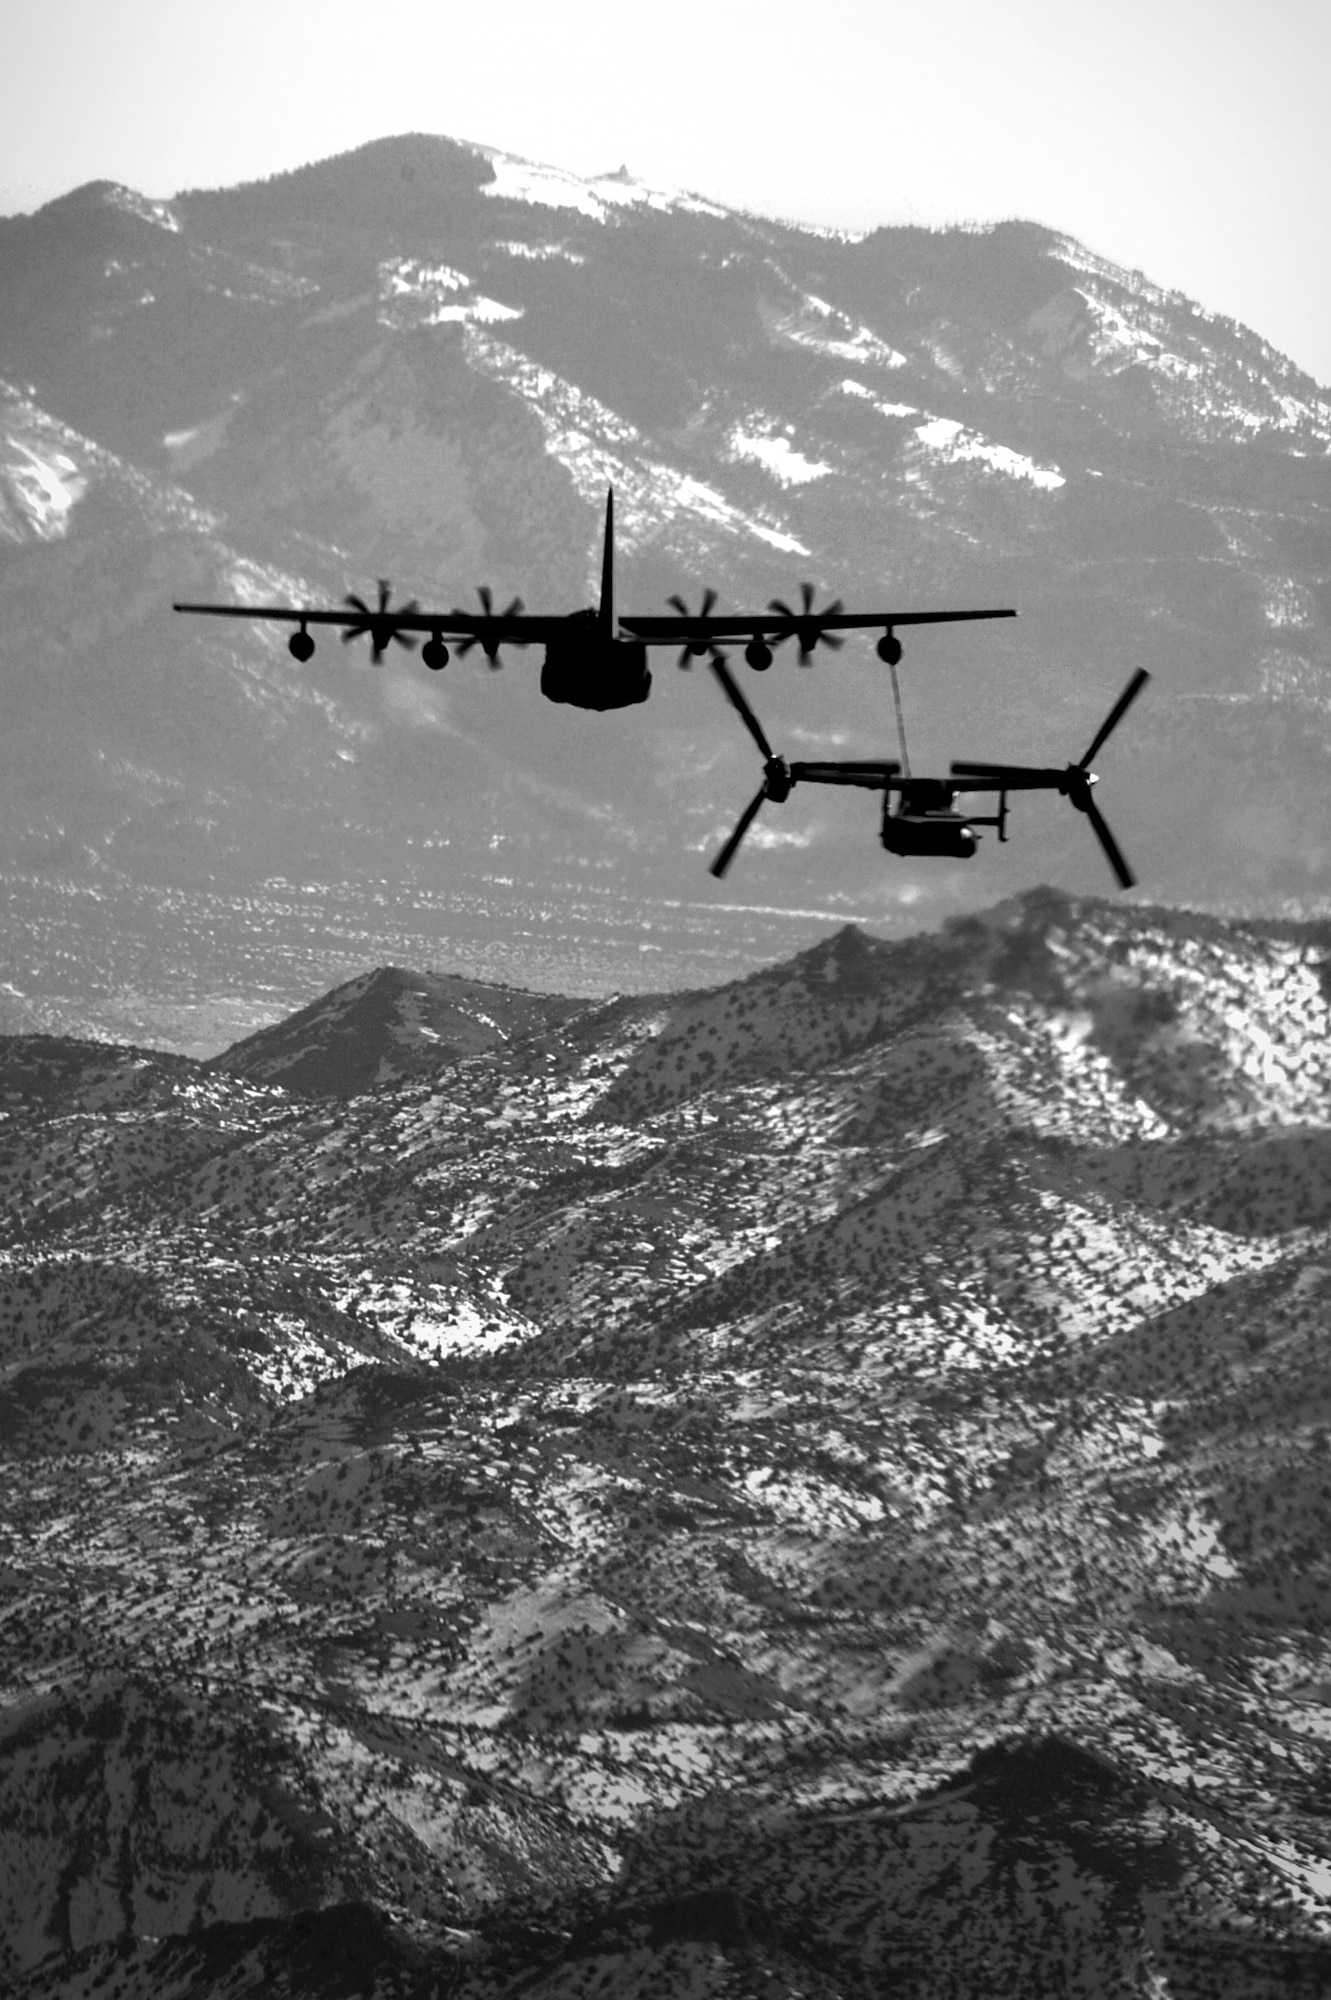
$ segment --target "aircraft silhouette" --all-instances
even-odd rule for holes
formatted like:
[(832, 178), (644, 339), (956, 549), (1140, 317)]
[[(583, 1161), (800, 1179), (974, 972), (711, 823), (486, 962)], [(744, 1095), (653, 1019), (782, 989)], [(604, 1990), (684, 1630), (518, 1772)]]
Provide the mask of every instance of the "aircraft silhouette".
[(614, 490), (607, 494), (600, 600), (596, 607), (549, 615), (527, 613), (519, 597), (497, 611), (488, 586), (479, 586), (480, 612), (422, 610), (415, 599), (394, 608), (389, 583), (381, 580), (375, 606), (350, 593), (341, 608), (176, 603), (176, 612), (276, 621), (297, 626), (287, 644), (294, 658), (305, 663), (316, 650), (310, 626), (340, 627), (344, 644), (368, 635), (374, 664), (381, 664), (391, 643), (413, 651), (419, 634), (426, 635), (420, 657), (435, 672), (448, 665), (450, 639), (461, 656), (479, 646), (492, 667), (499, 667), (501, 647), (545, 644), (540, 690), (548, 700), (602, 712), (640, 703), (650, 694), (649, 648), (680, 644), (680, 665), (713, 654), (721, 639), (747, 638), (745, 659), (758, 672), (772, 665), (773, 648), (794, 637), (802, 665), (808, 665), (818, 644), (837, 649), (846, 630), (881, 628), (878, 655), (893, 666), (902, 657), (895, 627), (1016, 616), (1012, 609), (846, 614), (839, 600), (815, 611), (813, 585), (802, 583), (800, 608), (773, 599), (764, 613), (713, 616), (716, 593), (707, 589), (699, 613), (691, 613), (681, 596), (670, 597), (673, 616), (616, 616), (614, 601)]
[[(901, 748), (901, 760), (789, 762), (775, 754), (764, 730), (730, 673), (723, 655), (712, 655), (714, 673), (764, 759), (764, 780), (709, 869), (718, 879), (724, 876), (756, 815), (765, 803), (782, 804), (798, 783), (846, 785), (884, 793), (880, 837), (883, 847), (898, 856), (941, 856), (969, 860), (978, 849), (978, 826), (995, 826), (1000, 841), (1007, 841), (1008, 791), (1045, 789), (1059, 792), (1087, 817), (1122, 889), (1130, 888), (1136, 880), (1090, 793), (1098, 778), (1089, 765), (1151, 676), (1142, 668), (1133, 675), (1080, 760), (1061, 769), (980, 762), (952, 762), (948, 779), (915, 777), (911, 775), (895, 663), (890, 661)], [(997, 812), (980, 816), (958, 812), (954, 802), (960, 793), (998, 792)]]

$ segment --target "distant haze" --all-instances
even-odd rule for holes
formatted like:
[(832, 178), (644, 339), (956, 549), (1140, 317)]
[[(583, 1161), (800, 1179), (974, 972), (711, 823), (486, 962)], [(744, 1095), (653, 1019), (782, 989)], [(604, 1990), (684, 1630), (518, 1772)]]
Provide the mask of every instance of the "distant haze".
[(526, 1), (463, 12), (388, 0), (371, 14), (342, 0), (242, 0), (225, 10), (134, 0), (92, 11), (79, 0), (54, 0), (9, 24), (0, 147), (0, 212), (30, 209), (89, 179), (116, 178), (153, 195), (262, 177), (404, 129), (454, 133), (590, 173), (626, 164), (640, 177), (695, 188), (725, 202), (840, 229), (1023, 216), (1069, 231), (1121, 262), (1251, 325), (1324, 383), (1331, 379), (1331, 284), (1324, 256), (1331, 198), (1322, 89), (1331, 56), (1331, 11), (1311, 0), (1277, 0), (1259, 10), (1230, 0), (1128, 0), (1093, 17), (1050, 0), (960, 1), (945, 10), (834, 0), (813, 14), (774, 16), (736, 0), (682, 0), (665, 15), (589, 0), (551, 11)]

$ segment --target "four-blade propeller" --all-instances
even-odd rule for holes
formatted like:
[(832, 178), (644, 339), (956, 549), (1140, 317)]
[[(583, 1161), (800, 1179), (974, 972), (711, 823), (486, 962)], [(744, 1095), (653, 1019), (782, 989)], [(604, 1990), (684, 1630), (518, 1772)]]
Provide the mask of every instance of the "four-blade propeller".
[(982, 783), (961, 789), (1012, 790), (1057, 790), (1088, 818), (1121, 888), (1132, 888), (1136, 879), (1124, 858), (1111, 831), (1095, 803), (1091, 789), (1098, 779), (1089, 766), (1151, 676), (1144, 668), (1137, 670), (1100, 726), (1083, 758), (1063, 769), (1009, 765), (988, 762), (960, 761), (950, 764), (951, 775), (960, 779), (975, 778)]
[(479, 643), (491, 668), (498, 668), (502, 663), (499, 658), (499, 649), (502, 644), (525, 646), (526, 640), (503, 629), (505, 622), (519, 616), (524, 610), (523, 600), (516, 595), (504, 610), (495, 613), (493, 606), (493, 593), (488, 585), (477, 586), (477, 594), (482, 606), (482, 614), (478, 617), (469, 633), (461, 639), (456, 648), (459, 656), (465, 656)]
[[(683, 619), (707, 619), (717, 601), (717, 592), (709, 586), (705, 590), (698, 613), (692, 612), (685, 599), (678, 594), (673, 594), (665, 600)], [(715, 642), (703, 638), (695, 637), (686, 640), (679, 655), (677, 664), (684, 669), (691, 668), (694, 660), (716, 652)]]
[[(806, 666), (811, 663), (815, 648), (821, 644), (835, 651), (844, 644), (844, 637), (837, 632), (826, 630), (820, 621), (838, 616), (843, 610), (843, 602), (838, 598), (817, 612), (813, 611), (814, 586), (807, 581), (800, 584), (802, 612), (796, 612), (782, 600), (770, 599), (768, 609), (791, 621), (793, 632), (798, 641), (800, 664)], [(790, 633), (777, 631), (770, 634), (771, 643), (779, 645)]]
[(373, 664), (381, 664), (389, 642), (393, 641), (408, 651), (415, 650), (416, 640), (399, 629), (397, 621), (414, 615), (420, 608), (415, 598), (393, 611), (389, 608), (390, 584), (381, 578), (378, 583), (378, 606), (373, 611), (359, 595), (348, 594), (343, 601), (358, 616), (341, 632), (344, 645), (359, 637), (367, 635), (371, 638)]

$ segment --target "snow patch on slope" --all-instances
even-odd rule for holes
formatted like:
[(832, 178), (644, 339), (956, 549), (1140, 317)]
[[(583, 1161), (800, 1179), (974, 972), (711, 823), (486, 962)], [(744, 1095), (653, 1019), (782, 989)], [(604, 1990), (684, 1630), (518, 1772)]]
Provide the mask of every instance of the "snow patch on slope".
[(515, 240), (498, 240), (493, 247), (498, 251), (520, 260), (533, 261), (561, 261), (580, 266), (586, 264), (586, 258), (582, 253), (572, 250), (560, 242), (531, 243)]
[(1268, 625), (1276, 630), (1306, 631), (1315, 625), (1315, 601), (1310, 588), (1291, 578), (1274, 578), (1267, 581), (1263, 610)]
[(774, 316), (770, 322), (773, 335), (789, 343), (839, 360), (890, 369), (898, 369), (907, 366), (907, 357), (883, 341), (866, 326), (856, 322), (826, 301), (814, 295), (804, 294), (796, 311)]
[(1162, 407), (1195, 436), (1241, 438), (1263, 432), (1297, 436), (1307, 444), (1331, 447), (1331, 401), (1319, 394), (1315, 382), (1269, 344), (1223, 316), (1206, 312), (1180, 293), (1166, 291), (1137, 272), (1118, 268), (1066, 237), (1049, 252), (1052, 258), (1084, 281), (1072, 288), (1090, 320), (1089, 346), (1093, 367), (1111, 375), (1133, 366), (1150, 372)]
[(531, 162), (512, 155), (481, 148), (496, 177), (482, 189), (483, 195), (540, 206), (569, 209), (603, 223), (615, 208), (642, 206), (662, 211), (678, 211), (722, 217), (729, 211), (681, 191), (654, 188), (633, 178), (624, 170), (587, 179), (558, 168)]
[(417, 259), (399, 258), (386, 261), (379, 268), (380, 323), (399, 331), (448, 323), (492, 323), (523, 318), (523, 310), (478, 294), (469, 276), (445, 264), (426, 264)]
[(794, 536), (733, 506), (715, 489), (648, 456), (646, 442), (636, 428), (596, 398), (534, 362), (507, 344), (469, 325), (467, 354), (472, 365), (524, 399), (541, 422), (548, 453), (567, 468), (580, 495), (600, 509), (608, 485), (614, 485), (621, 545), (630, 549), (651, 541), (663, 528), (684, 515), (731, 533), (749, 534), (785, 553), (810, 554)]
[[(44, 449), (9, 430), (4, 437), (4, 458), (0, 465), (0, 480), (19, 517), (35, 538), (49, 542), (66, 536), (72, 509), (90, 485), (89, 474), (69, 453), (46, 443)], [(0, 498), (0, 535), (17, 541), (26, 537), (12, 528), (6, 518), (8, 512)]]
[(879, 399), (863, 384), (852, 378), (846, 378), (839, 386), (842, 393), (868, 402), (881, 416), (902, 418), (916, 416), (921, 414), (917, 407), (910, 404), (893, 402)]
[(733, 456), (752, 460), (760, 464), (781, 484), (787, 486), (805, 484), (829, 475), (834, 469), (824, 462), (807, 458), (794, 447), (787, 436), (761, 430), (749, 432), (737, 424), (728, 437)]
[(95, 482), (108, 479), (155, 527), (188, 528), (212, 535), (221, 529), (219, 517), (199, 505), (183, 488), (148, 476), (45, 411), (12, 385), (0, 378), (0, 542), (54, 541), (67, 535), (74, 507)]
[(1052, 491), (1066, 484), (1064, 476), (1054, 468), (1040, 466), (1028, 457), (1003, 446), (993, 444), (953, 419), (928, 418), (914, 432), (919, 443), (947, 463), (975, 461), (1009, 477), (1027, 480), (1041, 490)]
[(477, 1299), (460, 1290), (442, 1285), (381, 1279), (369, 1271), (362, 1271), (354, 1285), (338, 1298), (339, 1308), (375, 1320), (380, 1331), (419, 1360), (435, 1361), (451, 1355), (490, 1353), (532, 1339), (540, 1329), (510, 1302), (496, 1283), (489, 1298)]
[(909, 404), (881, 401), (859, 382), (849, 378), (840, 384), (842, 393), (868, 402), (880, 416), (893, 419), (923, 418), (912, 433), (920, 446), (945, 463), (975, 462), (1007, 477), (1027, 481), (1041, 491), (1054, 491), (1067, 483), (1058, 468), (1043, 465), (1007, 446), (995, 444), (956, 420), (933, 416)]
[(131, 188), (117, 184), (109, 188), (106, 195), (107, 204), (170, 233), (179, 233), (182, 226), (166, 203), (152, 200)]

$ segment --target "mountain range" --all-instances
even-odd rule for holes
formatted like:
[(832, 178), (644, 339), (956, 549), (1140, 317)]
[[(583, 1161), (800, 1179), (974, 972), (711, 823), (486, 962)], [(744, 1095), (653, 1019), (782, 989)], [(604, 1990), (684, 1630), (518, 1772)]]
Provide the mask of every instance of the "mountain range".
[[(297, 665), (273, 630), (172, 616), (175, 598), (336, 602), (382, 575), (427, 603), (474, 605), (477, 585), (557, 611), (594, 601), (605, 489), (617, 493), (620, 606), (659, 613), (672, 593), (759, 608), (802, 582), (865, 608), (1013, 604), (1014, 623), (912, 634), (901, 675), (916, 770), (981, 756), (1059, 765), (1079, 755), (1132, 670), (1146, 665), (1153, 684), (1104, 754), (1100, 800), (1150, 899), (1226, 912), (1309, 915), (1325, 909), (1331, 402), (1261, 337), (1046, 227), (884, 228), (855, 240), (738, 212), (614, 174), (586, 180), (488, 149), (420, 135), (385, 140), (266, 183), (157, 200), (102, 182), (0, 224), (0, 857), (9, 917), (0, 1026), (116, 1038), (207, 1056), (376, 964), (442, 967), (455, 976), (578, 995), (675, 989), (743, 975), (849, 921), (895, 937), (1050, 880), (1079, 895), (1107, 886), (1099, 849), (1061, 799), (1019, 799), (1007, 846), (988, 840), (974, 863), (888, 861), (863, 796), (803, 792), (762, 817), (723, 887), (703, 865), (760, 778), (752, 746), (706, 671), (658, 655), (651, 702), (626, 714), (569, 713), (540, 700), (532, 652), (491, 673), (476, 652), (436, 677), (399, 649), (376, 671), (362, 642)], [(790, 647), (747, 690), (778, 748), (795, 757), (896, 754), (883, 667), (858, 640), (801, 670)]]
[(1040, 888), (896, 941), (846, 925), (790, 958), (724, 984), (602, 1001), (380, 967), (210, 1058), (34, 1033), (1, 1039), (0, 1368), (0, 1980), (23, 2000), (182, 2000), (188, 1995), (712, 1996), (993, 2000), (994, 1995), (1309, 1996), (1331, 1986), (1331, 1384), (1326, 1335), (1331, 1286), (1331, 930), (1325, 922), (1223, 918)]

